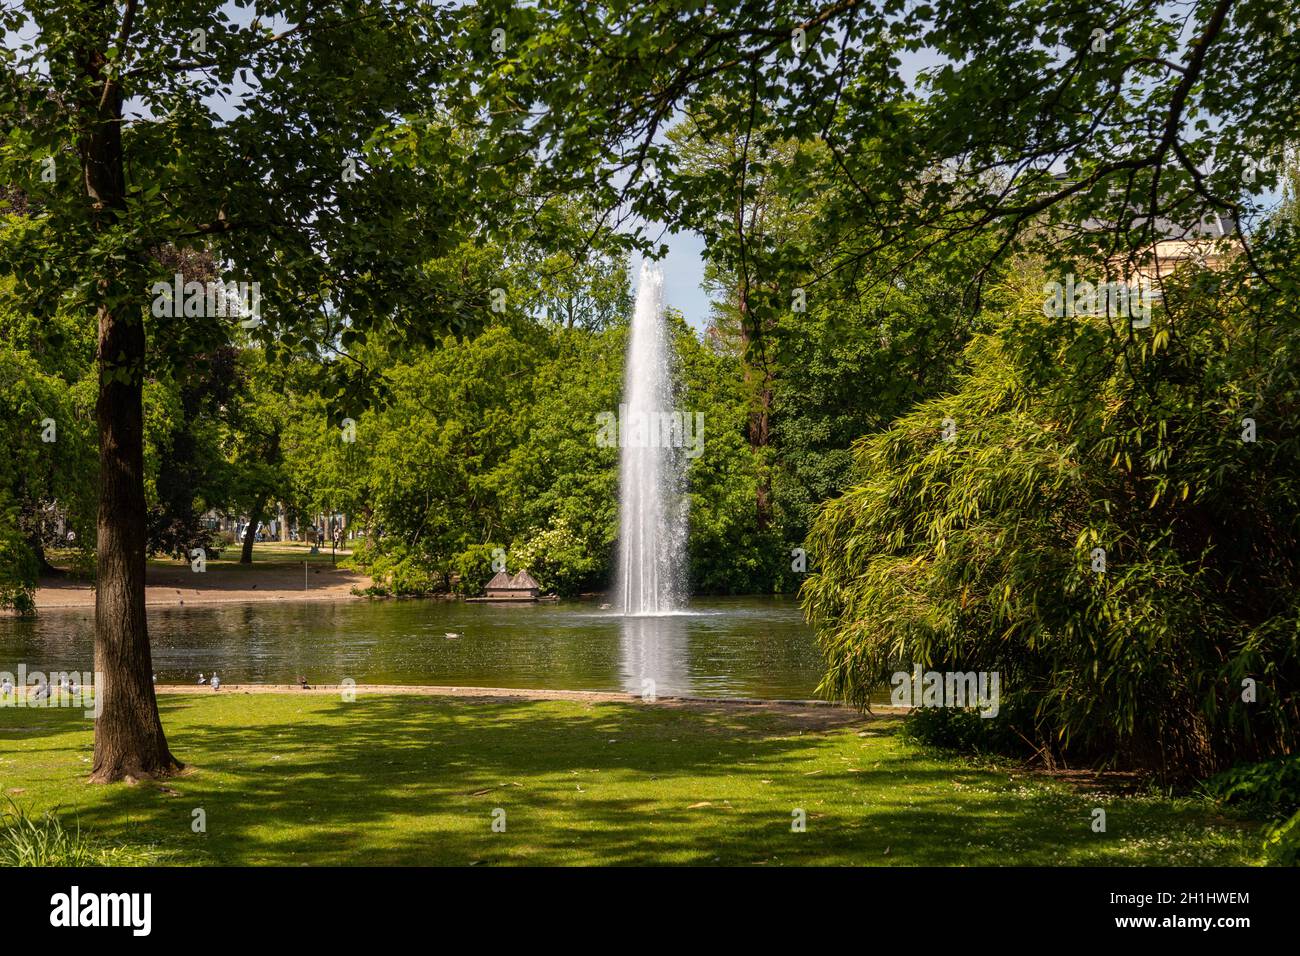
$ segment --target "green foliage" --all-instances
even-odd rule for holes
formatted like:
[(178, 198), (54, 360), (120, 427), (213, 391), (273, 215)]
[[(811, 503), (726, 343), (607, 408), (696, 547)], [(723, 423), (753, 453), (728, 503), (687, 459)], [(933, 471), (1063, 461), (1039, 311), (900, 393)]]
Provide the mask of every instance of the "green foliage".
[(777, 490), (791, 520), (791, 538), (802, 541), (820, 503), (843, 492), (852, 481), (852, 444), (857, 438), (880, 431), (919, 402), (949, 390), (963, 368), (963, 348), (977, 325), (977, 317), (963, 292), (974, 258), (968, 251), (964, 256), (911, 268), (900, 278), (836, 292), (820, 287), (807, 314), (784, 314), (773, 333), (785, 372), (778, 381), (773, 412), (773, 428), (780, 455), (777, 465)]
[(396, 549), (392, 552), (373, 550), (364, 545), (354, 550), (351, 562), (355, 566), (365, 568), (374, 580), (370, 593), (400, 596), (421, 596), (445, 590), (447, 582), (446, 577), (429, 568), (418, 556)]
[[(447, 339), (437, 351), (412, 354), (384, 371), (390, 404), (357, 420), (357, 439), (374, 540), (355, 558), (386, 590), (399, 593), (452, 588), (476, 596), (490, 577), (494, 547), (505, 551), (507, 571), (529, 570), (544, 590), (568, 596), (609, 587), (617, 528), (618, 450), (596, 444), (598, 414), (617, 412), (622, 392), (626, 323), (621, 321), (602, 328), (499, 324), (468, 340)], [(680, 363), (679, 408), (705, 415), (703, 453), (688, 462), (690, 580), (695, 591), (747, 593), (791, 586), (788, 551), (777, 529), (759, 531), (754, 506), (759, 460), (744, 438), (747, 405), (740, 364), (735, 356), (709, 349), (674, 312), (670, 317)], [(321, 482), (339, 473), (339, 461), (327, 456), (313, 462)]]
[(1273, 865), (1288, 866), (1300, 865), (1300, 757), (1292, 755), (1272, 760), (1237, 766), (1213, 777), (1204, 784), (1203, 789), (1208, 796), (1224, 805), (1243, 809), (1252, 814), (1272, 818), (1262, 831), (1262, 850), (1265, 861)]
[(1300, 756), (1294, 755), (1267, 761), (1236, 766), (1213, 777), (1204, 784), (1206, 794), (1228, 806), (1239, 807), (1260, 815), (1287, 816), (1300, 810)]
[(573, 597), (585, 588), (601, 585), (600, 578), (608, 569), (601, 553), (593, 553), (562, 516), (551, 519), (550, 526), (527, 538), (511, 552), (512, 559), (521, 568), (529, 571), (539, 585), (543, 593), (553, 592), (565, 597)]
[(1263, 843), (1263, 852), (1265, 860), (1273, 865), (1284, 866), (1300, 866), (1300, 810), (1288, 819), (1266, 828)]
[(998, 712), (1001, 719), (986, 719), (975, 708), (919, 707), (907, 714), (902, 731), (903, 736), (918, 743), (943, 749), (976, 754), (1014, 754), (1021, 750), (1024, 741), (1015, 733), (1016, 715), (1006, 713), (1005, 707)]
[[(496, 573), (492, 566), (497, 545), (491, 542), (478, 545), (473, 545), (456, 555), (452, 562), (452, 572), (462, 593), (471, 596), (483, 595), (486, 584)], [(447, 585), (445, 580), (443, 584), (444, 590)]]
[[(32, 353), (9, 344), (22, 340), (19, 317), (0, 306), (0, 445), (6, 453), (0, 457), (0, 605), (31, 611), (31, 590), (41, 569), (40, 559), (46, 548), (70, 545), (65, 533), (73, 533), (76, 548), (90, 547), (94, 540), (95, 499), (94, 495), (95, 449), (92, 434), (93, 402), (87, 377), (69, 383), (40, 352)], [(61, 517), (65, 535), (61, 538), (55, 533)]]
[[(1032, 274), (1007, 291), (965, 353), (970, 370), (952, 393), (923, 403), (856, 447), (855, 486), (823, 507), (808, 539), (815, 572), (806, 583), (803, 598), (827, 659), (826, 693), (860, 703), (900, 665), (1001, 672), (1004, 708), (1035, 748), (1188, 775), (1210, 773), (1245, 752), (1266, 756), (1289, 747), (1300, 724), (1295, 701), (1300, 638), (1296, 555), (1300, 553), (1296, 480), (1300, 438), (1293, 420), (1270, 416), (1264, 440), (1241, 442), (1241, 417), (1249, 411), (1292, 407), (1300, 392), (1293, 362), (1296, 331), (1284, 318), (1291, 305), (1226, 274), (1213, 286), (1170, 287), (1166, 309), (1144, 333), (1115, 332), (1103, 319), (1048, 320)], [(1243, 703), (1243, 679), (1258, 681), (1259, 701)], [(1105, 548), (1105, 573), (1092, 569), (1094, 548)], [(957, 427), (952, 441), (942, 440), (947, 418)]]
[(30, 615), (35, 611), (33, 595), (39, 568), (36, 556), (19, 531), (15, 507), (5, 501), (5, 490), (0, 487), (0, 610), (11, 609), (22, 615)]

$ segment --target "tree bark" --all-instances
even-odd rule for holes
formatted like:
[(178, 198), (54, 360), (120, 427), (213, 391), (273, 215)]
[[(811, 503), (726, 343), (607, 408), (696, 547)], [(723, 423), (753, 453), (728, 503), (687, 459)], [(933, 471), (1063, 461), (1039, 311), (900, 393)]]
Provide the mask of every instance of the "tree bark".
[(240, 561), (241, 564), (251, 564), (252, 562), (257, 527), (264, 520), (265, 512), (265, 502), (257, 502), (252, 510), (249, 523), (245, 530)]
[[(770, 413), (772, 398), (772, 371), (766, 355), (766, 345), (761, 328), (750, 311), (747, 282), (742, 278), (737, 289), (742, 347), (742, 373), (751, 399), (746, 431), (749, 443), (759, 459), (755, 498), (756, 525), (759, 530), (764, 530), (771, 524), (771, 478), (766, 449), (771, 445), (770, 426)], [(756, 366), (753, 360), (756, 354), (761, 362)]]
[(39, 529), (27, 535), (27, 544), (32, 551), (38, 564), (38, 573), (40, 577), (62, 576), (67, 572), (51, 564), (45, 551), (41, 533)]
[[(99, 490), (95, 624), (96, 718), (91, 781), (106, 782), (169, 774), (181, 767), (169, 751), (157, 707), (145, 613), (146, 515), (143, 457), (144, 418), (142, 392), (146, 340), (141, 309), (114, 305), (123, 281), (106, 262), (99, 281), (97, 365), (99, 376), (96, 415), (99, 439)], [(84, 182), (96, 229), (108, 230), (126, 208), (124, 167), (120, 133), (122, 93), (114, 81), (104, 87), (105, 57), (97, 51), (84, 54), (83, 65), (89, 79), (87, 107), (99, 117), (79, 143)]]

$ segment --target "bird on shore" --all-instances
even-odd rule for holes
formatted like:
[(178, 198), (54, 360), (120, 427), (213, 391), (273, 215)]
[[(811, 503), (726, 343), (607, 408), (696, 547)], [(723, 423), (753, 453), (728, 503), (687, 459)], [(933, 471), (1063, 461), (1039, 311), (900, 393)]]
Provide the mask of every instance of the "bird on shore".
[(75, 697), (79, 691), (79, 685), (77, 681), (73, 678), (68, 686), (68, 690), (71, 695)]
[(14, 686), (11, 680), (7, 675), (1, 683), (0, 681), (0, 696), (8, 697), (13, 692)]
[(445, 632), (445, 637), (448, 639), (458, 639), (464, 636), (462, 632)]
[(305, 677), (299, 675), (298, 682), (302, 690), (311, 690), (312, 688), (308, 683)]
[(48, 682), (41, 681), (37, 686), (31, 697), (35, 700), (40, 700), (47, 699), (50, 694), (50, 687)]
[(198, 685), (203, 685), (207, 682), (204, 674), (201, 672), (199, 676), (197, 681)]
[(157, 678), (156, 673), (152, 673), (152, 683), (156, 685), (157, 683)]
[(610, 609), (613, 605), (606, 603), (602, 603), (604, 604), (599, 605), (599, 609), (604, 610)]
[(220, 680), (218, 676), (214, 673), (210, 679), (210, 685), (214, 691), (219, 690), (220, 686)]

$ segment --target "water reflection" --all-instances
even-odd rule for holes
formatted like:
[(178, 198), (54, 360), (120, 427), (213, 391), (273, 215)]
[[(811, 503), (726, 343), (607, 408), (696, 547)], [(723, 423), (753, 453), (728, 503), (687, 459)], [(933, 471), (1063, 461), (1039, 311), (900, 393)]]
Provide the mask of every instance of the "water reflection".
[[(193, 683), (199, 672), (220, 674), (223, 683), (294, 683), (300, 675), (315, 683), (336, 683), (348, 677), (360, 683), (424, 684), (607, 691), (644, 694), (643, 681), (653, 681), (657, 695), (811, 697), (820, 677), (820, 661), (812, 636), (793, 600), (752, 598), (694, 599), (689, 612), (661, 617), (624, 617), (585, 603), (503, 606), (415, 600), (245, 604), (148, 609), (153, 662), (161, 683)], [(85, 610), (46, 611), (30, 622), (0, 615), (0, 669), (13, 671), (19, 661), (41, 670), (86, 670), (93, 658), (93, 615)], [(460, 639), (446, 639), (445, 632), (463, 633)]]
[(688, 618), (682, 615), (630, 616), (622, 618), (620, 625), (620, 646), (623, 689), (628, 693), (644, 696), (675, 695), (691, 695), (696, 693), (688, 674), (686, 663), (689, 657), (686, 622)]

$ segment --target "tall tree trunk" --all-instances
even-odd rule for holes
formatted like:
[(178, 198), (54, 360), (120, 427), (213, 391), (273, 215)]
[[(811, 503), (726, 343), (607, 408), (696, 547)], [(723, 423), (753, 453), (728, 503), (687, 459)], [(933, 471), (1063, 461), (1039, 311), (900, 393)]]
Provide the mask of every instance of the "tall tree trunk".
[(265, 499), (256, 503), (250, 515), (250, 521), (245, 531), (240, 562), (242, 564), (252, 564), (252, 559), (257, 527), (265, 517)]
[[(755, 506), (758, 530), (765, 530), (771, 524), (771, 481), (767, 450), (771, 442), (769, 425), (772, 396), (772, 378), (770, 365), (766, 356), (766, 347), (761, 328), (749, 309), (748, 283), (742, 278), (737, 290), (742, 344), (742, 369), (750, 404), (747, 426), (747, 439), (758, 460), (758, 469)], [(753, 362), (756, 355), (759, 359), (758, 365)]]
[(40, 577), (62, 576), (66, 573), (63, 569), (53, 566), (49, 561), (45, 550), (40, 528), (27, 536), (27, 544), (33, 553), (38, 564), (38, 573)]
[(377, 537), (374, 519), (374, 511), (371, 505), (367, 504), (362, 506), (361, 512), (364, 525), (365, 543), (367, 549), (373, 549), (377, 543)]
[[(157, 707), (145, 613), (146, 505), (143, 468), (143, 423), (142, 389), (146, 342), (142, 311), (114, 304), (122, 282), (120, 275), (105, 273), (99, 280), (97, 368), (99, 375), (96, 415), (99, 439), (99, 490), (95, 626), (96, 716), (91, 781), (106, 782), (171, 773), (181, 767), (168, 748)], [(114, 81), (104, 87), (105, 57), (96, 50), (83, 56), (91, 110), (98, 110), (98, 120), (79, 143), (85, 187), (98, 230), (110, 229), (126, 206), (123, 158), (120, 133), (122, 94)]]
[(279, 531), (279, 542), (284, 543), (289, 542), (288, 510), (282, 501), (278, 505)]
[[(753, 373), (761, 378), (749, 417), (747, 431), (751, 447), (758, 453), (758, 479), (756, 489), (756, 504), (757, 526), (760, 530), (766, 529), (771, 521), (771, 471), (766, 450), (770, 445), (770, 412), (772, 397), (772, 390), (770, 373), (765, 367)], [(747, 379), (753, 370), (746, 366)]]

